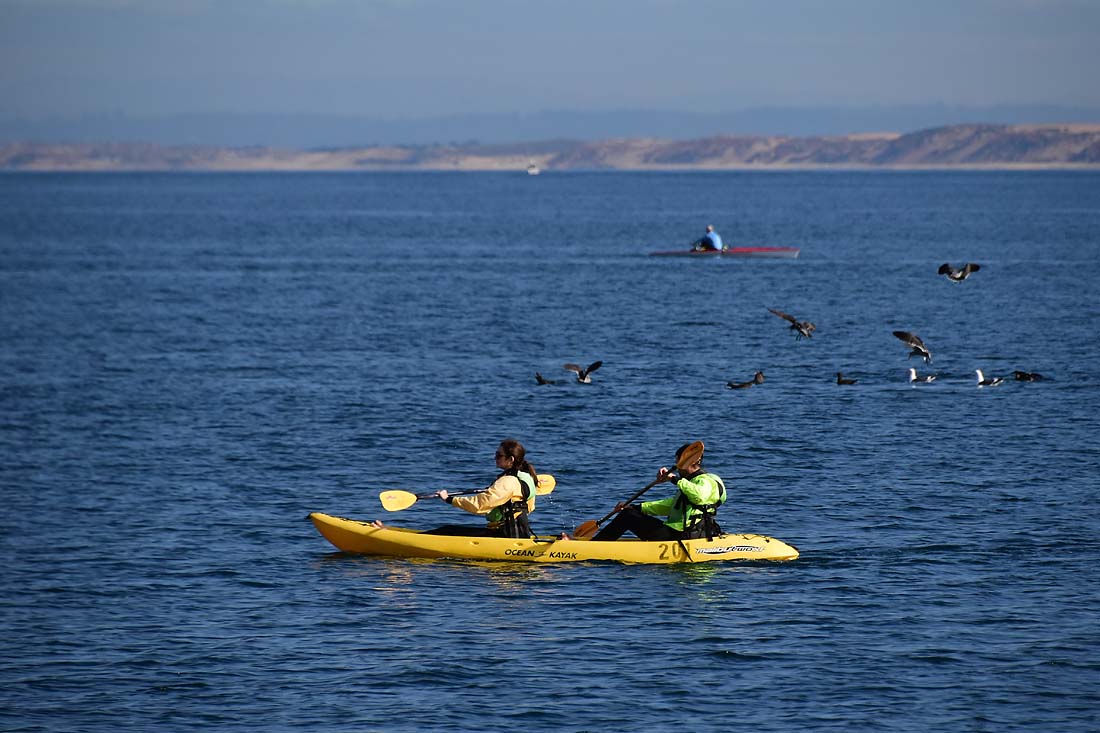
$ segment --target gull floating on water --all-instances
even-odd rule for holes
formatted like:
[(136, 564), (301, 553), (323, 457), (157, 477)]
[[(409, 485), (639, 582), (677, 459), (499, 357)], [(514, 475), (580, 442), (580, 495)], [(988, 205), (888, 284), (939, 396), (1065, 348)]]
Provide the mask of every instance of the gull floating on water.
[(926, 364), (932, 362), (932, 354), (925, 346), (920, 337), (913, 333), (902, 331), (893, 331), (893, 335), (907, 344), (912, 350), (908, 356), (919, 356), (923, 358)]
[(918, 375), (915, 368), (909, 368), (909, 383), (929, 383), (935, 381), (936, 377), (935, 375)]
[(859, 381), (856, 379), (852, 379), (843, 377), (843, 372), (836, 372), (836, 383), (839, 385), (852, 385), (857, 383)]
[(796, 331), (796, 340), (800, 340), (803, 337), (811, 338), (813, 332), (817, 329), (814, 323), (807, 321), (803, 322), (798, 320), (792, 316), (776, 309), (768, 308), (771, 313), (787, 321), (791, 324), (790, 329)]
[(586, 368), (582, 369), (579, 365), (571, 363), (567, 363), (563, 365), (564, 369), (575, 372), (579, 383), (589, 384), (592, 382), (590, 374), (602, 366), (602, 361), (595, 361)]
[(976, 369), (977, 378), (979, 387), (993, 386), (997, 386), (1003, 383), (1003, 377), (994, 377), (986, 378), (981, 369)]
[(1048, 379), (1039, 373), (1022, 371), (1013, 371), (1014, 377), (1017, 381), (1024, 381), (1029, 382), (1040, 381)]
[(756, 384), (762, 384), (765, 380), (763, 372), (758, 370), (756, 371), (752, 380), (745, 382), (732, 382), (734, 381), (727, 382), (727, 387), (731, 389), (738, 389), (749, 388)]
[(938, 274), (946, 275), (948, 279), (954, 282), (960, 282), (966, 279), (973, 272), (980, 270), (980, 265), (973, 263), (965, 263), (962, 267), (957, 269), (953, 267), (948, 263), (945, 263), (938, 268)]

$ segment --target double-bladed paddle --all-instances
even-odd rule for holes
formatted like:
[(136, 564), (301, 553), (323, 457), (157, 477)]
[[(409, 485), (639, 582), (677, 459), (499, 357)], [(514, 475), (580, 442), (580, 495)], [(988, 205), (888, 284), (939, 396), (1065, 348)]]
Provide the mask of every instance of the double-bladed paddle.
[[(667, 476), (655, 480), (636, 493), (611, 512), (598, 520), (588, 520), (577, 527), (574, 532), (574, 539), (589, 539), (598, 532), (600, 525), (624, 509), (643, 494), (656, 485), (667, 480)], [(701, 459), (704, 452), (704, 445), (702, 441), (696, 441), (685, 448), (676, 462), (676, 469), (681, 470)]]
[[(410, 507), (419, 499), (431, 498), (436, 496), (437, 492), (414, 493), (402, 490), (386, 490), (379, 495), (383, 508), (388, 511), (399, 511)], [(537, 478), (536, 495), (546, 495), (552, 493), (556, 484), (556, 479), (551, 474), (539, 474)], [(483, 493), (486, 489), (447, 492), (453, 496)]]

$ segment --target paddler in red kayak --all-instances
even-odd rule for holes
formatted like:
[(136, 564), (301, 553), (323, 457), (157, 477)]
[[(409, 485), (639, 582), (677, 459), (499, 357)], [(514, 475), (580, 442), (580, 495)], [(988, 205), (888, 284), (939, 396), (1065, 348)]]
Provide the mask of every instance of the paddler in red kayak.
[(692, 250), (701, 251), (719, 251), (723, 250), (723, 243), (721, 238), (712, 225), (707, 225), (706, 232), (702, 238), (695, 243)]

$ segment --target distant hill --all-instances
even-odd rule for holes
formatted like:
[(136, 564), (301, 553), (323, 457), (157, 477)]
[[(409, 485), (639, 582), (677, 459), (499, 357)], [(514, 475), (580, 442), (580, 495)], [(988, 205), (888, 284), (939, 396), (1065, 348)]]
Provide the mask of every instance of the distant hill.
[(493, 145), (475, 143), (421, 146), (381, 146), (303, 150), (263, 147), (164, 146), (138, 143), (84, 144), (19, 143), (0, 147), (0, 171), (248, 171), (271, 170), (331, 171), (344, 170), (522, 170), (532, 161), (546, 171), (618, 169), (633, 170), (870, 167), (920, 168), (925, 167), (1100, 167), (1100, 125), (1069, 124), (1013, 125), (968, 124), (934, 128), (906, 134), (886, 133), (801, 137), (779, 136), (716, 136), (690, 140), (627, 138), (588, 142), (563, 140)]
[(161, 116), (135, 116), (122, 113), (64, 117), (26, 119), (0, 112), (0, 142), (85, 143), (136, 141), (165, 145), (196, 145), (221, 147), (340, 148), (481, 142), (486, 144), (519, 143), (533, 140), (564, 139), (587, 141), (628, 138), (687, 140), (729, 135), (774, 135), (792, 137), (836, 136), (883, 131), (908, 132), (957, 124), (1100, 123), (1100, 108), (1039, 105), (956, 106), (935, 104), (831, 107), (756, 107), (720, 112), (648, 109), (593, 110), (543, 110), (388, 119), (376, 117), (322, 114), (192, 114)]

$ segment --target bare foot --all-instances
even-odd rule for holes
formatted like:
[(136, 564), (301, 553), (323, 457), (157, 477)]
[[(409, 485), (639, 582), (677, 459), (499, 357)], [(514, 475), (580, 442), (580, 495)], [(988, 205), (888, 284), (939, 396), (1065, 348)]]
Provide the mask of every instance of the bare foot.
[(384, 525), (381, 520), (376, 520), (371, 521), (371, 526), (375, 528), (382, 528), (385, 526)]

